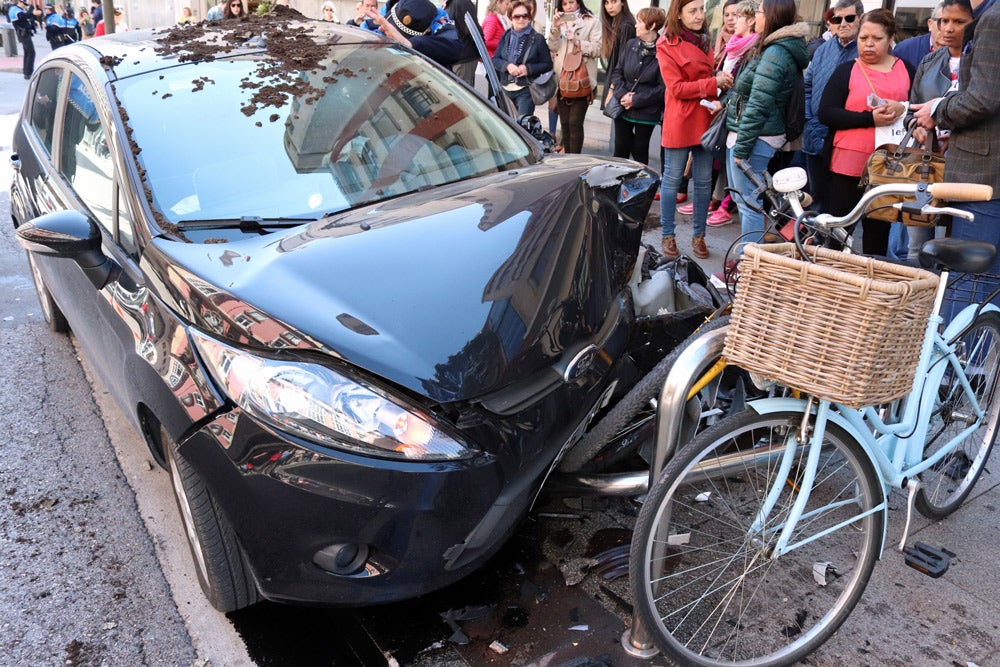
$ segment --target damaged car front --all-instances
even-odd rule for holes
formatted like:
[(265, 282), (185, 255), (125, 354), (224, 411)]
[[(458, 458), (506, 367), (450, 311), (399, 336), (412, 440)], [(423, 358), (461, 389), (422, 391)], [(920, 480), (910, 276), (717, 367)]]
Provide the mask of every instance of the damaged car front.
[[(291, 63), (260, 37), (198, 59), (183, 56), (214, 42), (212, 32), (135, 35), (60, 49), (75, 69), (90, 67), (91, 95), (109, 95), (97, 107), (108, 151), (122, 158), (115, 177), (130, 193), (119, 205), (132, 211), (137, 272), (110, 268), (99, 282), (79, 258), (91, 260), (120, 238), (108, 236), (84, 205), (71, 213), (37, 205), (18, 233), (39, 265), (39, 276), (115, 395), (170, 470), (203, 587), (215, 607), (230, 611), (261, 599), (344, 605), (372, 604), (420, 595), (464, 576), (498, 550), (523, 516), (558, 457), (615, 393), (636, 377), (636, 318), (628, 282), (636, 269), (642, 222), (658, 185), (658, 175), (635, 163), (581, 156), (543, 155), (533, 139), (446, 72), (401, 47), (350, 29), (290, 21), (279, 38), (322, 47)], [(109, 356), (101, 337), (119, 336), (130, 358), (123, 364)], [(46, 186), (23, 168), (17, 190), (28, 194)], [(14, 139), (26, 157), (33, 127), (23, 120)], [(80, 315), (83, 284), (101, 317)], [(74, 255), (52, 242), (75, 238)], [(46, 172), (45, 155), (34, 171)]]

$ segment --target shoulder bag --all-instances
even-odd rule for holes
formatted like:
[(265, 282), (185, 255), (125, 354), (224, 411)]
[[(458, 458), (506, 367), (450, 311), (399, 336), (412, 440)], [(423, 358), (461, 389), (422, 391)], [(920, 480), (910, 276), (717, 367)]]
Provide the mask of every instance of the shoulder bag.
[[(934, 183), (943, 181), (945, 162), (944, 156), (931, 150), (931, 135), (925, 145), (921, 147), (911, 135), (917, 124), (913, 121), (898, 145), (889, 144), (878, 147), (869, 158), (859, 186), (867, 190), (882, 184), (917, 183), (921, 182)], [(870, 218), (892, 222), (902, 220), (907, 226), (931, 226), (937, 223), (937, 216), (931, 215), (927, 216), (907, 213), (900, 218), (900, 211), (889, 206), (911, 198), (899, 196), (883, 196), (873, 202), (872, 207), (866, 215)]]
[[(557, 81), (552, 70), (540, 74), (536, 77), (527, 79), (529, 90), (532, 100), (537, 107), (547, 102), (554, 96), (557, 89)], [(525, 50), (525, 52), (522, 64), (526, 63), (531, 52), (534, 48), (537, 41), (533, 33), (531, 37), (531, 42)]]
[(727, 113), (726, 104), (723, 108), (715, 114), (708, 128), (701, 136), (700, 141), (703, 148), (717, 158), (723, 155), (726, 149), (726, 142), (728, 134), (726, 121)]

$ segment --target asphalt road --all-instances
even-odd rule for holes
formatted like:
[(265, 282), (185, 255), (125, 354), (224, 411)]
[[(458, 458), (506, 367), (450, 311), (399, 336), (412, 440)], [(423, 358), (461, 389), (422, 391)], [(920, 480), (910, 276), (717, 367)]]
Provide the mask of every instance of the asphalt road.
[[(166, 473), (154, 465), (101, 386), (90, 382), (71, 338), (50, 333), (43, 322), (24, 257), (9, 227), (9, 148), (13, 120), (24, 91), (19, 73), (0, 73), (0, 343), (0, 490), (0, 665), (372, 665), (386, 663), (433, 665), (564, 665), (606, 653), (615, 665), (663, 664), (660, 658), (647, 663), (625, 658), (615, 642), (628, 617), (621, 581), (607, 585), (592, 573), (578, 587), (566, 587), (561, 569), (605, 538), (626, 540), (635, 509), (627, 503), (583, 504), (578, 509), (557, 498), (555, 517), (534, 516), (499, 560), (459, 586), (418, 602), (353, 613), (270, 606), (228, 617), (211, 610), (197, 588)], [(987, 473), (964, 508), (940, 524), (916, 517), (912, 538), (946, 547), (958, 555), (946, 577), (935, 581), (906, 568), (894, 548), (903, 525), (902, 496), (895, 493), (887, 549), (858, 608), (833, 639), (805, 662), (823, 667), (847, 665), (1000, 665), (1000, 568), (996, 566), (1000, 531), (1000, 475)], [(438, 615), (480, 604), (492, 605), (493, 621), (461, 623), (472, 641), (463, 647), (447, 643), (451, 631)], [(710, 230), (710, 244), (719, 263), (732, 229)], [(488, 648), (497, 639), (511, 650), (502, 656)], [(601, 118), (587, 122), (599, 132)]]

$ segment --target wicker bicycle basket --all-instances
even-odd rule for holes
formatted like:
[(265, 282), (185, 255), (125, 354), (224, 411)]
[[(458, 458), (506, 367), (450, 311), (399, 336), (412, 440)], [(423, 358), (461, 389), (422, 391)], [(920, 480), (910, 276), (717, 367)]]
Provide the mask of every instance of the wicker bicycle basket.
[(931, 272), (822, 248), (806, 247), (806, 251), (816, 262), (803, 261), (793, 243), (760, 245), (748, 244), (741, 259), (738, 290), (723, 353), (729, 362), (803, 392), (851, 407), (873, 405), (902, 397), (910, 391), (939, 277)]

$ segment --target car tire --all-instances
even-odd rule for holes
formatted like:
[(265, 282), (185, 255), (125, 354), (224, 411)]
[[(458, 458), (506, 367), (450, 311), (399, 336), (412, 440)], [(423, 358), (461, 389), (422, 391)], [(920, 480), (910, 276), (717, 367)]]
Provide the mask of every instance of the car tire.
[(174, 492), (202, 590), (214, 608), (224, 613), (247, 607), (259, 601), (261, 597), (244, 558), (235, 533), (212, 496), (206, 484), (197, 472), (179, 453), (178, 446), (160, 425), (160, 436)]
[(29, 267), (44, 319), (50, 330), (56, 333), (64, 334), (70, 331), (69, 325), (64, 315), (55, 302), (44, 283), (40, 272), (32, 254), (27, 252)]

